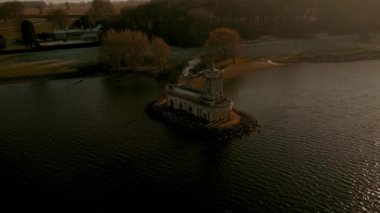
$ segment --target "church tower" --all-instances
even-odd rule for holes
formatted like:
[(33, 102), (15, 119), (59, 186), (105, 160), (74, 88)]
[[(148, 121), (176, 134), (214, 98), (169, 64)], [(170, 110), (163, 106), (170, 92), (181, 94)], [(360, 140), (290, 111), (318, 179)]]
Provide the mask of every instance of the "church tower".
[(224, 98), (223, 89), (223, 85), (222, 70), (216, 69), (213, 65), (212, 68), (204, 71), (203, 78), (203, 83), (204, 93), (202, 96), (204, 100), (215, 102), (222, 100)]

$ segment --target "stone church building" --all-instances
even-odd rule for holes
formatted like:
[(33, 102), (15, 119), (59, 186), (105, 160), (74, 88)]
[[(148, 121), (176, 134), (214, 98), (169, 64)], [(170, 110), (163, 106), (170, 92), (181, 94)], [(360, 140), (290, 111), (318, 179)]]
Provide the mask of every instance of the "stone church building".
[(167, 101), (168, 106), (175, 109), (185, 111), (194, 115), (194, 116), (203, 118), (211, 122), (215, 122), (229, 120), (231, 111), (233, 106), (233, 102), (225, 97), (223, 91), (223, 86), (222, 71), (213, 67), (213, 68), (201, 71), (199, 75), (201, 75), (203, 79), (203, 88), (199, 89), (193, 89), (190, 85), (182, 84), (170, 84), (165, 87), (164, 91)]

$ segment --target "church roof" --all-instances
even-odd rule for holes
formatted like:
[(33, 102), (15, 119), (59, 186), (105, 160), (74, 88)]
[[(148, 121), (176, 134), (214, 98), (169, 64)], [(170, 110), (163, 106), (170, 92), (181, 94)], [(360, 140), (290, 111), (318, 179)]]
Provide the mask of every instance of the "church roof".
[(165, 89), (166, 93), (192, 101), (195, 103), (201, 104), (206, 106), (210, 106), (211, 105), (214, 107), (223, 107), (228, 105), (233, 101), (226, 99), (225, 99), (215, 102), (210, 102), (202, 98), (203, 93), (199, 90), (194, 89), (185, 87), (181, 85), (167, 85)]
[(193, 98), (197, 98), (197, 99), (201, 97), (201, 93), (197, 91), (188, 89), (187, 88), (179, 87), (175, 87), (172, 91), (175, 93), (182, 95), (185, 95)]

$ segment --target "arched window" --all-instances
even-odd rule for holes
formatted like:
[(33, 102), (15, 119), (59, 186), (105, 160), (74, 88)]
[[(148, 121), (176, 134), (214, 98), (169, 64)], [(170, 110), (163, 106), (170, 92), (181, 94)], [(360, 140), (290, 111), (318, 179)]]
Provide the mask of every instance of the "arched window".
[(179, 104), (179, 109), (182, 110), (182, 103)]
[(193, 111), (192, 107), (190, 105), (189, 110), (189, 112), (192, 113)]
[(170, 103), (170, 107), (173, 108), (174, 106), (173, 100), (171, 100)]

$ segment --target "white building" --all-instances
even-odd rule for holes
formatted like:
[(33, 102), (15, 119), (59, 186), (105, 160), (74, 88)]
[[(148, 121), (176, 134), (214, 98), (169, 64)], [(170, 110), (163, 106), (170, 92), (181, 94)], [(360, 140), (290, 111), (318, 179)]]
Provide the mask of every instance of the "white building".
[(91, 29), (74, 29), (58, 30), (54, 30), (53, 34), (56, 40), (61, 40), (65, 41), (72, 40), (79, 40), (87, 42), (98, 42), (99, 40), (100, 35), (101, 31), (101, 25)]
[(222, 71), (215, 68), (205, 70), (200, 73), (203, 79), (203, 88), (199, 89), (194, 89), (187, 85), (175, 84), (167, 85), (164, 91), (166, 96), (167, 102), (167, 106), (171, 107), (175, 109), (185, 111), (194, 115), (194, 116), (203, 118), (211, 122), (216, 122), (230, 119), (230, 113), (233, 106), (233, 102), (225, 97), (223, 91), (223, 86)]

